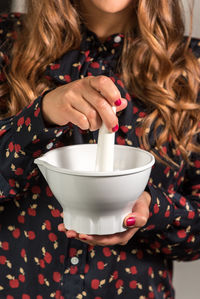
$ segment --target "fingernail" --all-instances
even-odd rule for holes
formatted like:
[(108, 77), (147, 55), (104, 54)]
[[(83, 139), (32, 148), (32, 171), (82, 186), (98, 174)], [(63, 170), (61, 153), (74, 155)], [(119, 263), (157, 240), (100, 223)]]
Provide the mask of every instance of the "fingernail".
[(121, 99), (117, 99), (119, 100), (116, 100), (114, 104), (116, 105), (114, 106), (120, 106), (121, 104)]
[(119, 128), (119, 126), (117, 124), (113, 129), (112, 127), (112, 132), (117, 132)]
[(135, 218), (136, 217), (129, 217), (126, 221), (126, 226), (129, 227), (134, 226), (136, 221)]
[(80, 239), (86, 241), (88, 239), (84, 238), (82, 238)]

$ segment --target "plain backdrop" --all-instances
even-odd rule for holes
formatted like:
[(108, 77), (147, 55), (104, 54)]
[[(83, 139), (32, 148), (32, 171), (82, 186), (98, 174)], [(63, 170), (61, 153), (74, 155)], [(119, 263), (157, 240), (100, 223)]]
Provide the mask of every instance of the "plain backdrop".
[[(192, 262), (174, 262), (174, 278), (173, 280), (176, 292), (176, 299), (200, 299), (200, 261), (196, 261)], [(193, 33), (193, 37), (200, 37), (200, 0), (194, 0)], [(182, 0), (184, 5), (186, 18), (186, 34), (189, 30), (190, 16), (190, 6), (193, 2), (193, 0)], [(12, 11), (25, 11), (25, 0), (13, 0), (11, 7)], [(9, 0), (0, 0), (0, 8), (3, 9), (9, 4)], [(155, 0), (150, 0), (153, 1)]]

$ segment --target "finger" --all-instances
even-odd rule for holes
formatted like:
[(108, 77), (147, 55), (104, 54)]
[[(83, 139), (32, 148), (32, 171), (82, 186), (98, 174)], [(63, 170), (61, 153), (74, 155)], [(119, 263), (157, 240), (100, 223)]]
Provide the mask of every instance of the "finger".
[(72, 230), (67, 230), (66, 232), (66, 236), (69, 238), (78, 238), (78, 233), (76, 231)]
[(149, 216), (149, 208), (151, 200), (151, 198), (150, 194), (145, 191), (144, 191), (136, 201), (133, 206), (132, 213), (131, 213), (125, 217), (124, 222), (124, 226), (128, 228), (133, 227), (142, 227), (147, 223)]
[(58, 230), (63, 232), (67, 231), (66, 230), (63, 223), (60, 223), (58, 226)]
[[(118, 125), (118, 119), (116, 115), (113, 111), (112, 107), (108, 100), (99, 92), (93, 88), (89, 86), (88, 87), (84, 92), (82, 95), (86, 101), (90, 103), (90, 104), (97, 112), (102, 120), (105, 124), (108, 129), (108, 130), (112, 132), (112, 129)], [(120, 102), (121, 104), (121, 99)]]
[(74, 124), (83, 130), (88, 130), (90, 128), (90, 124), (85, 114), (84, 114), (80, 112), (75, 108), (74, 107), (70, 107), (68, 111), (68, 121)]
[(129, 240), (133, 237), (133, 235), (137, 232), (138, 228), (135, 228), (131, 229), (121, 233), (118, 233), (110, 235), (87, 235), (87, 237), (85, 239), (86, 242), (90, 242), (92, 245), (105, 246), (112, 246), (117, 244), (119, 245), (123, 245), (127, 244)]
[[(81, 100), (80, 98), (79, 101), (75, 101), (72, 103), (72, 107), (77, 111), (81, 113), (86, 116), (89, 126), (90, 131), (94, 131), (100, 128), (102, 121), (97, 111), (91, 103), (84, 98), (83, 100), (83, 95)], [(91, 99), (93, 95), (90, 95)]]
[(124, 222), (124, 226), (128, 228), (140, 228), (144, 226), (147, 222), (148, 218), (146, 215), (141, 214), (141, 213), (137, 215), (135, 212), (134, 214), (130, 214), (125, 217)]
[(128, 103), (126, 99), (122, 98), (121, 99), (121, 105), (116, 107), (116, 112), (118, 112), (124, 110), (126, 108)]
[(124, 220), (124, 226), (128, 228), (136, 227), (139, 228), (143, 227), (147, 222), (149, 217), (149, 210), (147, 210), (146, 206), (145, 206), (141, 204), (137, 203), (134, 207), (134, 213), (131, 213), (126, 216)]
[(89, 81), (91, 87), (95, 89), (100, 93), (101, 93), (104, 98), (109, 102), (111, 106), (114, 106), (118, 101), (118, 104), (115, 106), (119, 106), (119, 101), (120, 99), (121, 101), (121, 96), (120, 92), (114, 83), (109, 77), (105, 76), (98, 76), (96, 77), (92, 77)]

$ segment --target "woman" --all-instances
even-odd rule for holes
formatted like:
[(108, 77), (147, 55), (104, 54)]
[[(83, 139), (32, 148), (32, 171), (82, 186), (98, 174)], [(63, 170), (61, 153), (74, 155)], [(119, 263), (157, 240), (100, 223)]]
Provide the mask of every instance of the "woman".
[[(193, 260), (200, 257), (199, 241), (200, 219), (199, 215), (200, 197), (199, 115), (200, 107), (198, 101), (199, 77), (199, 66), (196, 56), (200, 57), (199, 40), (184, 38), (184, 28), (179, 0), (150, 1), (146, 0), (101, 1), (95, 0), (70, 1), (66, 0), (29, 0), (27, 16), (12, 15), (1, 17), (1, 81), (0, 94), (1, 98), (0, 149), (0, 191), (1, 197), (0, 256), (1, 276), (0, 297), (8, 299), (15, 298), (70, 298), (106, 299), (112, 296), (116, 298), (175, 298), (172, 283), (172, 260)], [(35, 158), (54, 148), (65, 145), (81, 143), (95, 143), (103, 120), (110, 131), (116, 132), (116, 143), (145, 148), (155, 154), (156, 162), (147, 187), (133, 207), (133, 212), (124, 219), (124, 225), (128, 228), (126, 232), (107, 236), (91, 236), (68, 230), (63, 226), (61, 215), (62, 209), (34, 163)], [(111, 108), (114, 104), (119, 112), (116, 117)]]

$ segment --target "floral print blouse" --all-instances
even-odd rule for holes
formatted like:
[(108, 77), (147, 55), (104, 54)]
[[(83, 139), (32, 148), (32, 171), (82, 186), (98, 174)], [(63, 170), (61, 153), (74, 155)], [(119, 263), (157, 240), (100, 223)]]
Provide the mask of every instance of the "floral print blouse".
[[(200, 255), (200, 156), (192, 154), (193, 166), (188, 166), (182, 159), (179, 153), (174, 151), (171, 144), (164, 145), (162, 151), (156, 153), (164, 159), (163, 151), (169, 154), (180, 166), (172, 167), (156, 162), (152, 170), (148, 186), (152, 199), (148, 223), (124, 246), (113, 246), (105, 247), (88, 245), (75, 239), (67, 239), (64, 233), (58, 231), (57, 227), (62, 221), (60, 215), (62, 209), (33, 160), (54, 148), (72, 144), (97, 143), (97, 132), (83, 131), (71, 124), (61, 127), (46, 128), (41, 113), (42, 94), (32, 103), (26, 107), (15, 116), (0, 121), (0, 299), (47, 299), (51, 298), (62, 299), (105, 299), (109, 298), (144, 299), (174, 299), (174, 291), (172, 283), (172, 268), (173, 260), (186, 261), (198, 259)], [(122, 96), (128, 100), (128, 107), (119, 114), (119, 130), (116, 134), (116, 144), (139, 147), (140, 123), (147, 113), (145, 106), (133, 94), (129, 94), (116, 73), (116, 63), (121, 53), (123, 42), (123, 36), (115, 33), (102, 44), (98, 39), (95, 34), (85, 29), (80, 49), (71, 51), (47, 67), (46, 72), (46, 77), (58, 86), (89, 75), (97, 76), (101, 74), (111, 77), (120, 91)], [(6, 80), (3, 72), (2, 67), (9, 63), (7, 41), (15, 38), (14, 24), (20, 27), (20, 15), (16, 14), (0, 16), (1, 62), (0, 80), (2, 84)], [(200, 58), (200, 41), (192, 38), (191, 47), (196, 56)], [(154, 140), (150, 133), (150, 141), (154, 149)]]

